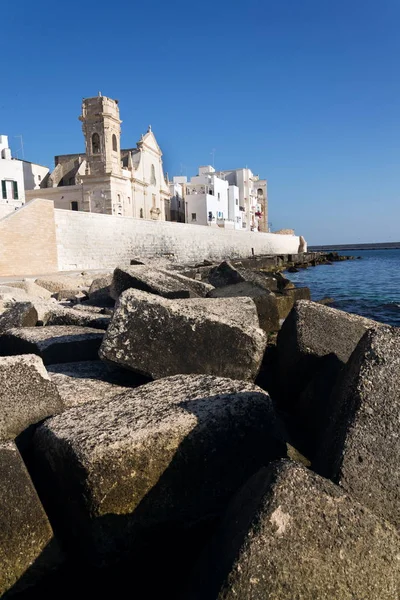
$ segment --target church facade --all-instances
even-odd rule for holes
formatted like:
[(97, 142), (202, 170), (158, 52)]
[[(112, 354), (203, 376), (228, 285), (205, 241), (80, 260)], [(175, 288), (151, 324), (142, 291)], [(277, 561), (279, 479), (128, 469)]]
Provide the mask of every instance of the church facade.
[(55, 156), (55, 168), (43, 182), (39, 190), (26, 191), (26, 200), (39, 197), (53, 200), (56, 208), (156, 220), (170, 220), (170, 190), (163, 173), (162, 152), (150, 127), (145, 135), (142, 135), (135, 148), (120, 149), (121, 124), (118, 101), (99, 94), (95, 97), (83, 99), (81, 119), (86, 153), (77, 154)]

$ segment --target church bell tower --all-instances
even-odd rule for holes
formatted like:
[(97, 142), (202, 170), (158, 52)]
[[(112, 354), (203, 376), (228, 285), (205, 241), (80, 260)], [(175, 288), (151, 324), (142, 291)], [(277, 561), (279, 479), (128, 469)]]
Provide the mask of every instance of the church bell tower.
[(99, 96), (83, 99), (82, 106), (82, 114), (79, 118), (82, 123), (82, 128), (85, 139), (87, 166), (87, 175), (97, 176), (106, 175), (121, 175), (120, 142), (120, 125), (118, 101), (104, 96), (99, 92)]

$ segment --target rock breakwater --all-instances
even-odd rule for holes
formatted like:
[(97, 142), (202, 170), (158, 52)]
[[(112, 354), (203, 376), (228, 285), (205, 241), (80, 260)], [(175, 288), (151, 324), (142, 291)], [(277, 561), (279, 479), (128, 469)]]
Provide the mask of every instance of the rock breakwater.
[(0, 596), (20, 598), (120, 597), (129, 588), (134, 598), (198, 600), (277, 598), (392, 600), (400, 596), (399, 484), (400, 434), (400, 332), (393, 328), (310, 301), (308, 288), (296, 288), (281, 274), (284, 267), (303, 268), (341, 259), (333, 255), (309, 253), (284, 257), (254, 257), (240, 261), (178, 265), (165, 260), (141, 261), (90, 278), (89, 274), (43, 278), (31, 285), (1, 288), (0, 375)]

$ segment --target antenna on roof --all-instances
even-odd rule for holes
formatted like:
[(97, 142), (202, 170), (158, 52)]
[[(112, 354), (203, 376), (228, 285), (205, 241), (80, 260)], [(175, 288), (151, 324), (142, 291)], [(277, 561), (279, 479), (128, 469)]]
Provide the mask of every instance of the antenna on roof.
[(99, 98), (100, 97), (102, 96), (101, 91), (98, 92), (98, 93)]
[[(24, 160), (24, 152), (23, 141), (23, 137), (22, 135), (18, 135), (13, 137), (20, 138), (21, 142), (21, 148), (20, 148), (22, 156), (22, 160)], [(17, 155), (19, 151), (18, 149), (17, 153)]]

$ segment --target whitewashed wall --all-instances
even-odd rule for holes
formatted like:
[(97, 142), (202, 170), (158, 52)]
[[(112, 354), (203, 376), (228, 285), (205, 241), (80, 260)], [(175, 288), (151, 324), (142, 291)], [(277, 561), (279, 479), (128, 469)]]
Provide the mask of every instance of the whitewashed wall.
[(58, 260), (60, 270), (100, 268), (113, 268), (118, 264), (128, 264), (132, 257), (151, 257), (164, 254), (172, 254), (178, 262), (196, 262), (206, 259), (216, 259), (247, 257), (251, 255), (253, 247), (255, 254), (278, 254), (297, 253), (299, 245), (299, 237), (295, 236), (242, 232), (204, 226), (158, 221), (151, 221), (91, 213), (78, 212), (56, 209), (55, 214)]

